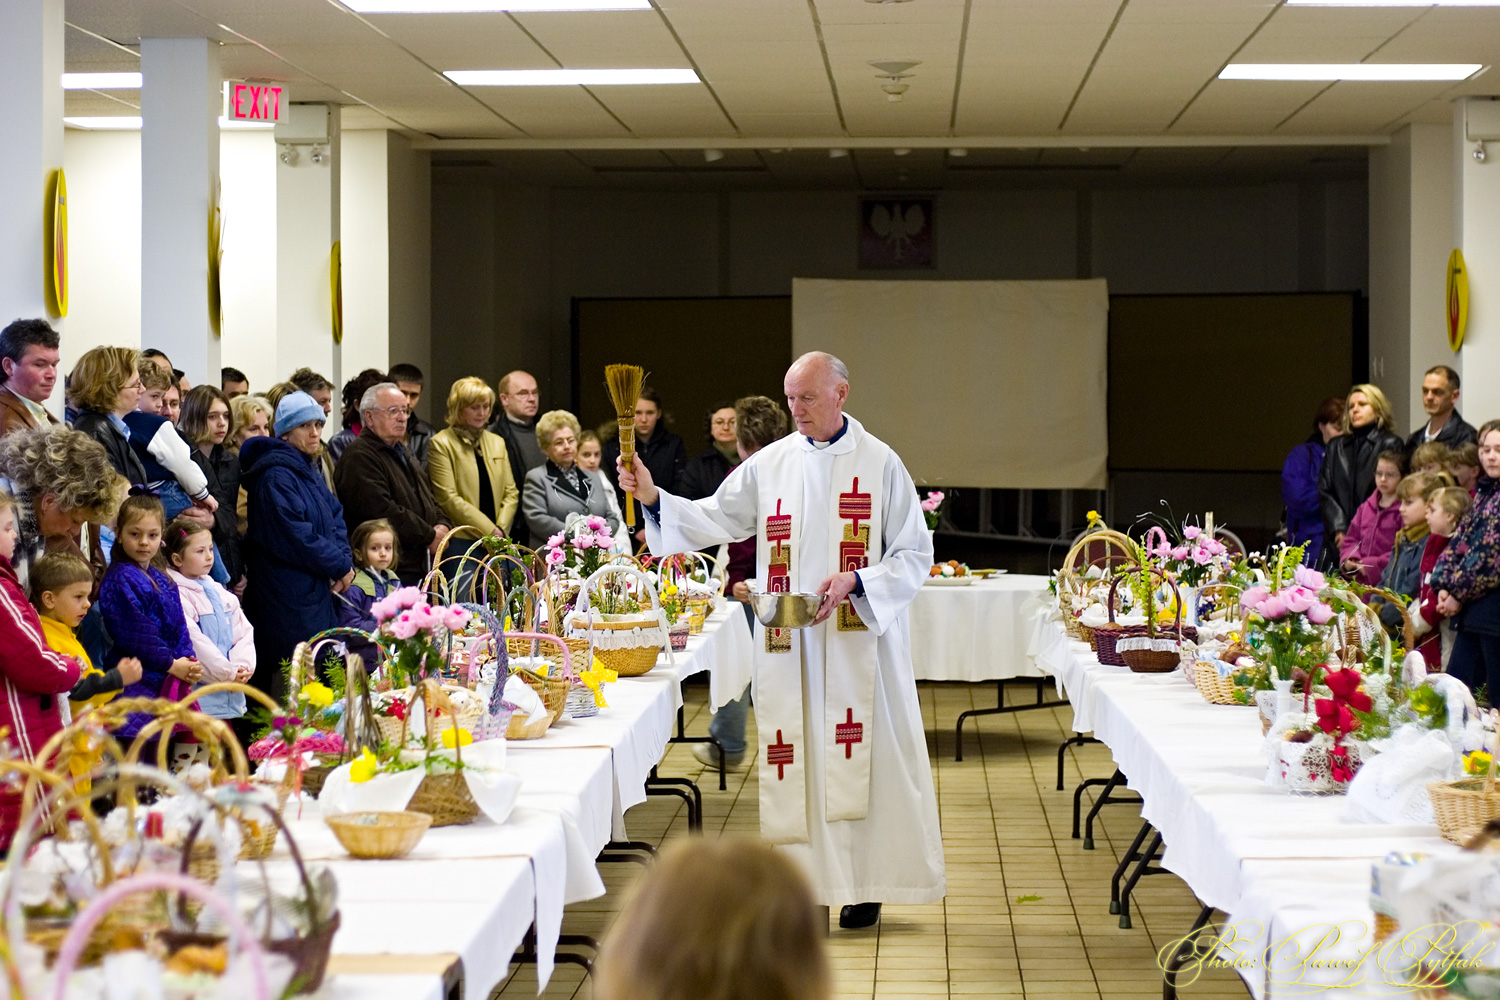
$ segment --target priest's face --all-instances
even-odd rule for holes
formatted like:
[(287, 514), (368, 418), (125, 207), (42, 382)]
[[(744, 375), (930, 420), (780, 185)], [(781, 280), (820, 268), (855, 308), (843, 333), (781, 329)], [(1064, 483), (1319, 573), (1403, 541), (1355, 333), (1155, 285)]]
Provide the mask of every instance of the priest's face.
[(834, 436), (843, 426), (843, 405), (847, 398), (849, 387), (847, 383), (839, 380), (824, 364), (797, 362), (788, 372), (783, 385), (796, 432), (821, 442)]

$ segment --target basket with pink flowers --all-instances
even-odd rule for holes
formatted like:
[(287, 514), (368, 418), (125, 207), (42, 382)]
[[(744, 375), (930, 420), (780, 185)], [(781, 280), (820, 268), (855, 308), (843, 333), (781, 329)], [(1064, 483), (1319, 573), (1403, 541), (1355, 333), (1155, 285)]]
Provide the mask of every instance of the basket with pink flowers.
[(586, 579), (610, 559), (613, 540), (606, 520), (601, 516), (573, 514), (569, 517), (563, 529), (550, 537), (546, 542), (543, 557), (549, 571), (558, 575)]

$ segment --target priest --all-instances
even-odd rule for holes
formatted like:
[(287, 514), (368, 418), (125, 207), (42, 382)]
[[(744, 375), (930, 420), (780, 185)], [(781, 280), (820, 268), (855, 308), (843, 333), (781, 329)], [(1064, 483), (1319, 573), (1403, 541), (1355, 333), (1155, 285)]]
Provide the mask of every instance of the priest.
[(841, 927), (867, 927), (879, 919), (881, 902), (912, 904), (936, 901), (945, 895), (944, 861), (935, 797), (912, 667), (907, 610), (932, 566), (932, 547), (913, 482), (897, 454), (842, 411), (849, 392), (848, 368), (829, 353), (815, 352), (799, 357), (786, 374), (784, 386), (796, 432), (760, 450), (732, 471), (714, 495), (692, 503), (658, 489), (640, 461), (620, 470), (620, 486), (634, 491), (646, 511), (646, 538), (658, 557), (755, 537), (759, 590), (822, 594), (814, 625), (804, 629), (768, 629), (756, 623), (752, 693), (757, 715), (761, 833), (802, 863), (822, 904), (841, 906)]

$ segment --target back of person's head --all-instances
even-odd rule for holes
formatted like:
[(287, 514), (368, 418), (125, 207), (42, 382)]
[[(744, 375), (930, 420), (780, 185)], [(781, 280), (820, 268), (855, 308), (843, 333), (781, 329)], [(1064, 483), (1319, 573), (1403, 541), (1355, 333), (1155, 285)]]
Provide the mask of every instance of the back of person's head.
[(128, 482), (115, 472), (102, 445), (84, 433), (61, 424), (14, 432), (0, 440), (0, 471), (21, 491), (30, 495), (34, 505), (50, 494), (58, 510), (81, 514), (94, 524), (106, 523), (115, 517)]
[(47, 593), (58, 594), (66, 587), (76, 584), (93, 582), (93, 574), (89, 564), (75, 554), (64, 552), (58, 552), (45, 555), (30, 565), (28, 578), (31, 603), (39, 608), (43, 607), (42, 594)]
[(159, 391), (164, 392), (176, 384), (171, 374), (150, 359), (142, 357), (137, 366), (137, 372), (140, 378), (143, 391)]
[(790, 422), (785, 410), (774, 400), (764, 396), (756, 395), (741, 398), (735, 402), (737, 442), (748, 454), (768, 445), (787, 435)]
[(1415, 471), (1429, 471), (1445, 469), (1451, 461), (1450, 449), (1444, 443), (1434, 440), (1419, 445), (1413, 450), (1410, 461), (1410, 468)]
[(121, 390), (137, 371), (142, 355), (132, 348), (101, 346), (85, 352), (77, 361), (69, 376), (67, 387), (67, 401), (81, 410), (107, 414), (113, 412)]
[(266, 401), (274, 414), (282, 399), (293, 392), (302, 391), (295, 383), (288, 381), (274, 384), (266, 393)]
[(1413, 472), (1402, 479), (1398, 484), (1396, 494), (1402, 500), (1420, 499), (1425, 500), (1439, 489), (1454, 485), (1453, 478), (1446, 473)]
[(824, 944), (827, 929), (803, 874), (786, 856), (763, 842), (728, 837), (715, 840), (695, 838), (673, 844), (641, 879), (603, 944), (594, 979), (597, 1000), (823, 1000), (829, 995), (830, 979)]
[(1472, 505), (1472, 498), (1467, 490), (1459, 486), (1446, 486), (1435, 491), (1428, 500), (1429, 504), (1442, 510), (1450, 516), (1455, 524), (1466, 514)]
[(1314, 430), (1320, 429), (1324, 425), (1340, 426), (1344, 415), (1345, 403), (1343, 397), (1329, 397), (1320, 404), (1314, 417)]
[(366, 391), (373, 386), (392, 380), (385, 373), (373, 368), (367, 368), (346, 382), (341, 391), (341, 422), (343, 427), (347, 429), (360, 420), (360, 403)]
[[(19, 364), (28, 347), (34, 346), (54, 350), (58, 349), (61, 337), (46, 319), (16, 319), (0, 331), (0, 358), (9, 358), (14, 364)], [(0, 385), (10, 377), (0, 363)]]
[(303, 367), (294, 371), (287, 381), (291, 383), (298, 389), (311, 394), (318, 391), (331, 391), (334, 387), (333, 383), (321, 374), (315, 372), (309, 368)]
[(1468, 442), (1463, 445), (1449, 449), (1448, 460), (1445, 465), (1448, 471), (1453, 472), (1462, 467), (1473, 469), (1480, 469), (1480, 464), (1477, 442)]

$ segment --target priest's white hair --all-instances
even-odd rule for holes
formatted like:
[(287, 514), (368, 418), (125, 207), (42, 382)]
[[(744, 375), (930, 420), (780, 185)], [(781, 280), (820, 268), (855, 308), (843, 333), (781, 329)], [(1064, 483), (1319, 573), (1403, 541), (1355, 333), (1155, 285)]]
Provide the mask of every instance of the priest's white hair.
[(800, 356), (793, 364), (793, 368), (806, 364), (821, 363), (827, 370), (833, 378), (835, 383), (849, 384), (849, 372), (845, 363), (835, 356), (826, 352), (818, 351), (812, 351)]

